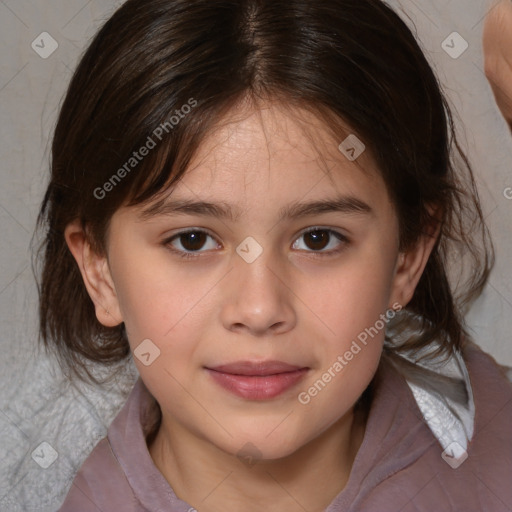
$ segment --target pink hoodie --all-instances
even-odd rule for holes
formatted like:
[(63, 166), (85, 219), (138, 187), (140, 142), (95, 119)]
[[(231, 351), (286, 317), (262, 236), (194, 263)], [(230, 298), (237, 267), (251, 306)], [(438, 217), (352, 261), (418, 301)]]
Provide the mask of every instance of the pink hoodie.
[[(378, 375), (378, 383), (369, 414), (364, 439), (356, 458), (347, 484), (324, 512), (446, 512), (512, 512), (512, 385), (494, 360), (475, 346), (470, 344), (464, 354), (473, 392), (475, 411), (474, 434), (467, 448), (468, 458), (454, 470), (441, 456), (443, 449), (427, 425), (405, 379), (389, 365), (381, 365)], [(177, 497), (150, 457), (145, 438), (156, 402), (139, 377), (127, 401), (110, 426), (107, 437), (100, 441), (81, 467), (59, 512), (195, 512), (194, 508)]]

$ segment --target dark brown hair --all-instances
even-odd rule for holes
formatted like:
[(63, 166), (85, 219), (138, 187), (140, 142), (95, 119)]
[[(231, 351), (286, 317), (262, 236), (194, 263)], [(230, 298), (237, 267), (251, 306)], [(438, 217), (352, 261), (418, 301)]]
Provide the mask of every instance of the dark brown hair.
[[(472, 169), (457, 140), (452, 115), (436, 77), (410, 29), (390, 7), (377, 0), (128, 0), (101, 28), (82, 57), (72, 79), (58, 117), (51, 152), (51, 178), (41, 206), (37, 227), (46, 229), (40, 248), (40, 333), (45, 347), (54, 349), (63, 367), (82, 377), (90, 374), (85, 365), (90, 360), (108, 365), (125, 360), (131, 354), (123, 324), (108, 328), (99, 323), (76, 262), (64, 241), (64, 227), (79, 218), (95, 251), (105, 254), (105, 238), (112, 214), (122, 205), (135, 205), (155, 200), (183, 176), (196, 149), (217, 121), (243, 97), (278, 98), (288, 105), (305, 108), (321, 117), (341, 139), (346, 125), (365, 143), (378, 165), (399, 218), (401, 249), (408, 248), (433, 223), (428, 206), (437, 206), (441, 232), (407, 312), (421, 318), (421, 328), (391, 349), (396, 352), (427, 347), (434, 340), (442, 340), (441, 352), (460, 349), (467, 334), (462, 317), (469, 304), (482, 291), (495, 256), (482, 214)], [(456, 250), (469, 264), (455, 295), (447, 275), (447, 257)], [(165, 125), (165, 137), (139, 162), (126, 165), (137, 151)], [(100, 198), (108, 188), (108, 198)]]

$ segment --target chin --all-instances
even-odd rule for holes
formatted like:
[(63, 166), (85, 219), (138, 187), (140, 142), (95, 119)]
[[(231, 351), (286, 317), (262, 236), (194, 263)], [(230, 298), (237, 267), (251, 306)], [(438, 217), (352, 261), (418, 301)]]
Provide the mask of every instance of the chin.
[(301, 446), (298, 436), (292, 433), (281, 431), (279, 436), (276, 432), (269, 434), (275, 427), (275, 425), (264, 433), (248, 433), (245, 435), (237, 435), (235, 439), (230, 439), (227, 445), (219, 447), (249, 465), (256, 463), (258, 461), (266, 461), (282, 459), (287, 457), (296, 452)]

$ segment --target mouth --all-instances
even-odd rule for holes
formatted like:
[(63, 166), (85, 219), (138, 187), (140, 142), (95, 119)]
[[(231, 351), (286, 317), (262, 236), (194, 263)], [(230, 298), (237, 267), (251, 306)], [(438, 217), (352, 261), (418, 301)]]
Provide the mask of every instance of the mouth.
[(242, 398), (252, 400), (264, 400), (276, 397), (295, 386), (309, 372), (309, 367), (304, 367), (293, 365), (280, 361), (266, 361), (260, 362), (241, 361), (233, 363), (211, 367), (205, 367), (213, 380), (224, 389)]

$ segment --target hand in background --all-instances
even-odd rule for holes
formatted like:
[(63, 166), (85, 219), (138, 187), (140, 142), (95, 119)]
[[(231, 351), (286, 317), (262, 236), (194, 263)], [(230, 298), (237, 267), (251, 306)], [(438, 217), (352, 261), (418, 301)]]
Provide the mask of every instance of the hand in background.
[(489, 13), (484, 25), (483, 44), (484, 51), (485, 73), (491, 85), (497, 104), (508, 123), (512, 132), (512, 0), (501, 0)]

